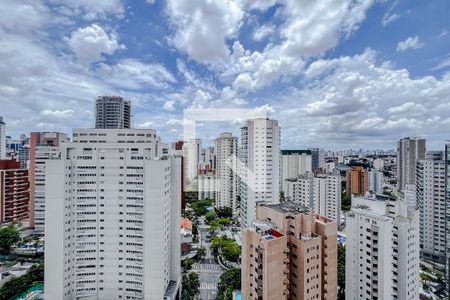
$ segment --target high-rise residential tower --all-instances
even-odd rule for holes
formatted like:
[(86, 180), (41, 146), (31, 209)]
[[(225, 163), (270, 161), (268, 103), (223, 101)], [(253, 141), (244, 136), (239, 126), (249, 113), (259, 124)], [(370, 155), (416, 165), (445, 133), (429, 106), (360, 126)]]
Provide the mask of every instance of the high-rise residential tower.
[(318, 148), (311, 148), (310, 151), (311, 151), (312, 167), (312, 171), (316, 171), (324, 167), (325, 163), (325, 156), (324, 149)]
[(399, 191), (403, 191), (406, 184), (416, 184), (416, 165), (418, 160), (425, 158), (426, 152), (426, 140), (415, 137), (407, 137), (402, 139), (398, 142), (397, 151), (397, 175), (398, 181), (397, 186)]
[(182, 147), (183, 151), (185, 173), (185, 177), (186, 184), (190, 184), (197, 178), (201, 159), (202, 142), (201, 139), (191, 139), (185, 142)]
[(39, 232), (43, 232), (45, 224), (45, 173), (45, 161), (51, 159), (61, 159), (61, 145), (69, 141), (65, 133), (53, 132), (32, 132), (30, 135), (30, 147), (29, 151), (30, 171), (30, 226)]
[(166, 157), (160, 160), (159, 138), (153, 129), (123, 129), (117, 130), (105, 129), (75, 129), (73, 143), (65, 143), (61, 153), (61, 159), (46, 160), (46, 204), (45, 237), (46, 244), (45, 259), (45, 287), (45, 299), (176, 299), (180, 284), (181, 161), (181, 157)]
[(356, 166), (346, 172), (346, 192), (348, 195), (357, 194), (355, 195), (365, 194), (368, 190), (369, 192), (369, 180), (368, 171), (364, 168), (360, 166)]
[(6, 125), (4, 121), (3, 122), (3, 117), (0, 117), (0, 159), (5, 159), (6, 157)]
[(419, 226), (418, 211), (413, 207), (408, 207), (405, 200), (390, 201), (386, 196), (372, 194), (368, 196), (352, 196), (352, 209), (347, 213), (346, 263), (345, 285), (346, 299), (350, 300), (359, 299), (370, 299), (389, 300), (393, 299), (412, 300), (419, 299), (420, 281), (419, 282), (420, 268)]
[(14, 160), (0, 160), (0, 224), (26, 220), (29, 216), (29, 183), (28, 170), (20, 167), (20, 163)]
[(418, 160), (416, 173), (417, 177), (416, 181), (417, 187), (417, 204), (419, 209), (420, 221), (420, 238), (421, 252), (423, 259), (433, 263), (444, 265), (446, 258), (446, 243), (445, 234), (446, 236), (445, 221), (446, 213), (445, 206), (446, 202), (445, 171), (445, 167), (444, 152), (440, 151), (427, 152), (426, 159)]
[(251, 228), (244, 230), (242, 240), (242, 282), (241, 284), (243, 300), (258, 299), (322, 299), (333, 300), (337, 299), (337, 226), (335, 221), (310, 212), (310, 208), (286, 202), (281, 204), (257, 206), (256, 217)]
[(286, 188), (284, 198), (297, 204), (311, 208), (317, 213), (321, 215), (339, 222), (340, 218), (341, 202), (341, 176), (338, 174), (321, 174), (315, 175), (311, 173), (307, 173), (296, 178), (286, 179), (285, 184)]
[(282, 189), (285, 193), (286, 189), (285, 182), (286, 179), (295, 178), (299, 176), (308, 172), (312, 172), (312, 161), (311, 150), (281, 150), (282, 172)]
[(216, 164), (217, 168), (216, 172), (217, 176), (216, 187), (216, 207), (228, 207), (232, 208), (233, 215), (237, 213), (238, 202), (238, 179), (237, 168), (238, 146), (237, 138), (233, 137), (231, 133), (223, 133), (214, 141), (214, 146), (216, 158)]
[(250, 226), (256, 215), (256, 207), (258, 203), (273, 204), (279, 203), (280, 186), (281, 182), (280, 177), (280, 128), (277, 120), (265, 118), (247, 120), (241, 130), (240, 165), (240, 202), (240, 221), (243, 228)]
[(383, 184), (384, 176), (382, 172), (375, 169), (372, 169), (368, 174), (369, 190), (370, 192), (375, 193), (382, 193), (383, 191)]
[(447, 143), (445, 147), (445, 152), (444, 156), (445, 162), (445, 170), (446, 176), (445, 180), (446, 190), (446, 198), (445, 205), (446, 213), (445, 217), (446, 223), (446, 271), (445, 277), (446, 287), (447, 291), (450, 291), (450, 143)]
[(109, 129), (113, 129), (132, 128), (132, 121), (131, 102), (122, 98), (118, 96), (100, 96), (96, 98), (95, 109), (95, 128)]

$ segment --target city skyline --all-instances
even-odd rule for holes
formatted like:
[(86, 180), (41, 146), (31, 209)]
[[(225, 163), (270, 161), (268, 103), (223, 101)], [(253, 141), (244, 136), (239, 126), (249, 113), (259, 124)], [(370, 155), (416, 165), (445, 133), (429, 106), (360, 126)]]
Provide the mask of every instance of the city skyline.
[[(444, 131), (450, 122), (448, 60), (449, 23), (445, 13), (450, 8), (447, 1), (428, 2), (344, 1), (338, 4), (324, 2), (306, 6), (302, 11), (303, 1), (268, 1), (257, 3), (246, 1), (209, 2), (195, 1), (188, 5), (182, 1), (114, 1), (101, 1), (95, 7), (84, 1), (4, 1), (1, 5), (10, 12), (0, 23), (0, 30), (5, 51), (0, 67), (3, 77), (0, 93), (0, 104), (9, 109), (2, 112), (10, 135), (15, 137), (27, 131), (61, 131), (70, 134), (70, 128), (93, 127), (94, 99), (100, 95), (117, 95), (131, 101), (135, 108), (134, 125), (138, 128), (154, 128), (169, 140), (179, 140), (182, 133), (182, 111), (188, 108), (256, 108), (268, 110), (273, 118), (279, 120), (285, 135), (280, 144), (285, 149), (319, 147), (339, 150), (344, 148), (395, 149), (395, 141), (405, 136), (419, 136), (427, 139), (430, 149), (440, 149), (448, 137)], [(199, 131), (203, 139), (212, 141), (220, 132), (229, 131), (230, 126), (210, 125), (206, 123)], [(328, 27), (319, 30), (325, 22)]]

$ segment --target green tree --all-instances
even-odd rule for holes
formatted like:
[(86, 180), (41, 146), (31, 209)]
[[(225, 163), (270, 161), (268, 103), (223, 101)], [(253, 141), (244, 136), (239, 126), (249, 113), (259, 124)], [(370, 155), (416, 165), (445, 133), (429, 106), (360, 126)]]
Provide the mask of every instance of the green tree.
[(351, 208), (351, 196), (347, 194), (344, 194), (342, 198), (341, 207), (343, 212), (349, 211)]
[(43, 263), (38, 265), (34, 265), (28, 270), (26, 274), (18, 277), (13, 278), (6, 282), (0, 289), (0, 300), (6, 300), (10, 299), (16, 295), (27, 290), (34, 282), (40, 281), (44, 281), (44, 267)]
[(207, 212), (205, 216), (205, 220), (209, 223), (212, 222), (212, 221), (217, 219), (217, 216), (215, 212), (214, 211), (210, 211), (208, 212)]
[(216, 300), (220, 299), (223, 300), (231, 300), (232, 298), (232, 291), (241, 288), (241, 269), (235, 268), (226, 271), (220, 276), (218, 286), (218, 296)]
[(338, 299), (340, 300), (344, 300), (345, 298), (345, 249), (346, 251), (345, 246), (339, 245), (338, 243)]
[(185, 270), (190, 270), (194, 262), (191, 258), (186, 258), (183, 262), (183, 267), (184, 265)]
[(183, 275), (182, 282), (182, 297), (180, 297), (184, 300), (189, 300), (193, 299), (195, 295), (197, 295), (199, 291), (200, 283), (199, 278), (197, 273), (191, 273), (193, 272)]
[(221, 218), (231, 218), (232, 216), (232, 208), (230, 207), (221, 207), (219, 208), (215, 208), (215, 211), (218, 217)]
[(15, 225), (11, 224), (7, 226), (0, 229), (0, 254), (3, 255), (9, 255), (11, 250), (11, 247), (15, 244), (20, 240), (20, 234)]

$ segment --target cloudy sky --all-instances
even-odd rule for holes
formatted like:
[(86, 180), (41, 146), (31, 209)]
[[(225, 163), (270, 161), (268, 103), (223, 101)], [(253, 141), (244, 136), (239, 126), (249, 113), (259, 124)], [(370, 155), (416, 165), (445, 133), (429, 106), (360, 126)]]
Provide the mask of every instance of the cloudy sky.
[[(267, 111), (280, 122), (282, 129), (282, 143), (285, 148), (320, 146), (330, 149), (359, 148), (394, 148), (396, 140), (404, 136), (419, 135), (428, 138), (430, 148), (439, 149), (450, 136), (450, 5), (448, 0), (406, 0), (400, 1), (378, 0), (152, 0), (0, 0), (0, 113), (6, 120), (9, 134), (16, 137), (21, 133), (56, 130), (70, 133), (72, 127), (92, 127), (94, 98), (106, 94), (121, 95), (133, 101), (135, 126), (156, 128), (166, 142), (182, 137), (183, 110), (189, 108), (255, 108)], [(224, 130), (239, 133), (239, 124), (206, 122), (199, 124), (199, 134), (208, 141)]]

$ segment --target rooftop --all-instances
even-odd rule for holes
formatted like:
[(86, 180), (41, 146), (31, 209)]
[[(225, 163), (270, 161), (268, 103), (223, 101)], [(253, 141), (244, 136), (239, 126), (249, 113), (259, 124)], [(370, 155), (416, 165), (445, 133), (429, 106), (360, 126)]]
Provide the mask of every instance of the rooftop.
[(260, 206), (264, 206), (275, 210), (282, 213), (306, 214), (311, 214), (311, 210), (309, 207), (293, 203), (294, 202), (282, 202), (284, 203), (276, 204), (263, 204)]
[(300, 154), (304, 154), (311, 155), (311, 150), (281, 150), (281, 155), (285, 155)]

